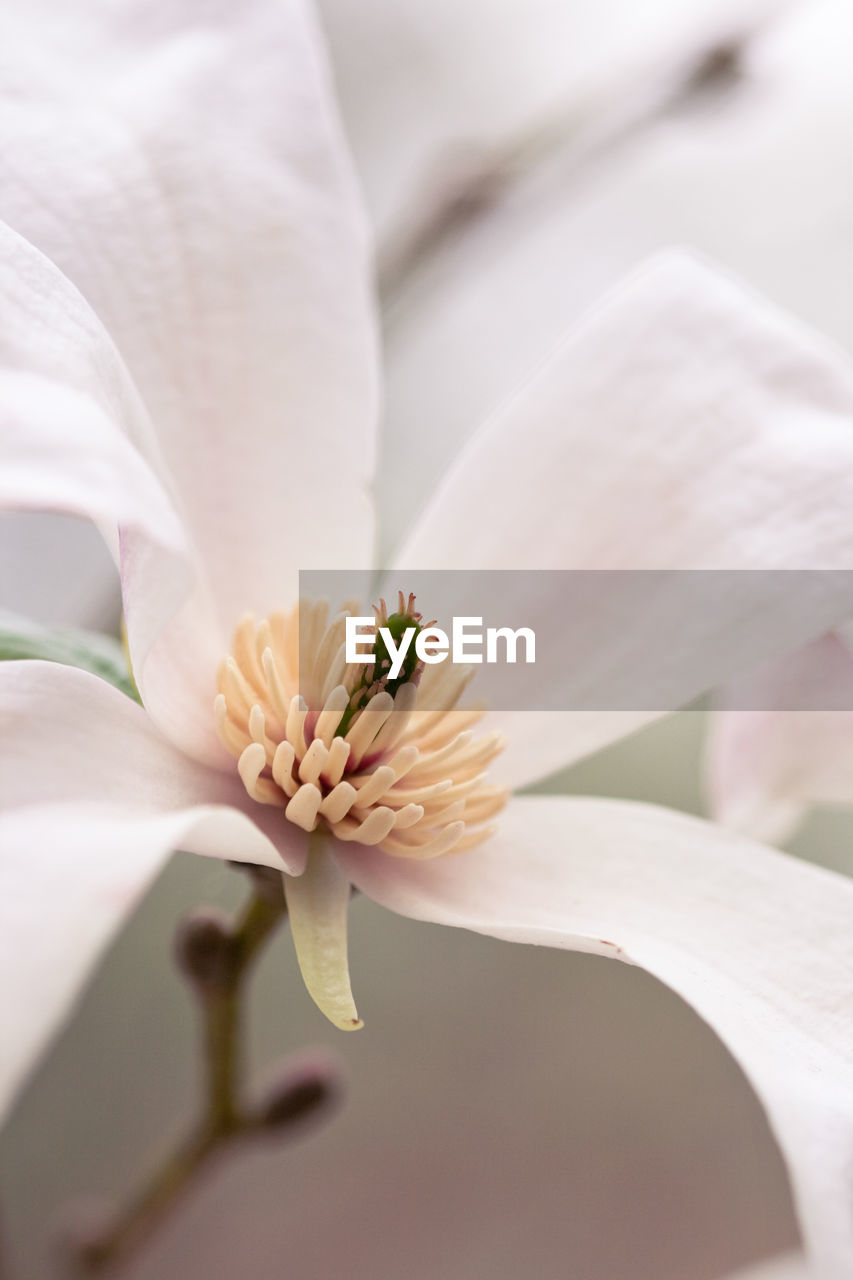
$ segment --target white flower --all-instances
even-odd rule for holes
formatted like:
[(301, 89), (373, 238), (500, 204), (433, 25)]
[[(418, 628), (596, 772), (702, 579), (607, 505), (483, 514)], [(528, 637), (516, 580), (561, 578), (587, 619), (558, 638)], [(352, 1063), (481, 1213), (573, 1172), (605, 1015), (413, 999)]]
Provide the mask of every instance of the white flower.
[[(141, 5), (74, 15), (72, 24), (16, 32), (16, 79), (0, 110), (8, 228), (0, 234), (2, 502), (85, 513), (100, 522), (120, 561), (130, 650), (145, 710), (86, 672), (31, 661), (0, 666), (0, 808), (4, 1102), (65, 1012), (100, 947), (174, 847), (284, 869), (303, 957), (332, 955), (333, 986), (343, 998), (342, 908), (351, 883), (392, 910), (511, 939), (598, 952), (642, 965), (689, 1001), (727, 1043), (760, 1094), (790, 1166), (807, 1244), (826, 1275), (841, 1276), (853, 1253), (852, 885), (693, 819), (638, 804), (552, 796), (512, 800), (491, 840), (461, 854), (422, 862), (356, 843), (328, 842), (305, 873), (309, 835), (275, 807), (252, 800), (215, 731), (216, 669), (244, 612), (263, 618), (294, 603), (297, 568), (368, 564), (374, 532), (370, 482), (375, 446), (376, 366), (366, 240), (312, 25), (300, 6), (256, 0), (204, 25)], [(706, 268), (678, 254), (640, 273), (572, 335), (524, 390), (471, 440), (395, 559), (401, 565), (563, 568), (846, 566), (853, 550), (851, 380), (819, 343)], [(637, 725), (643, 717), (507, 716), (500, 780), (515, 784), (543, 775)], [(321, 949), (300, 889), (337, 915), (329, 951)], [(740, 627), (745, 604), (735, 594), (721, 605), (723, 626)], [(801, 622), (780, 615), (779, 648), (802, 641)], [(632, 637), (616, 636), (610, 664), (630, 662)], [(707, 686), (707, 669), (698, 654), (691, 693)]]

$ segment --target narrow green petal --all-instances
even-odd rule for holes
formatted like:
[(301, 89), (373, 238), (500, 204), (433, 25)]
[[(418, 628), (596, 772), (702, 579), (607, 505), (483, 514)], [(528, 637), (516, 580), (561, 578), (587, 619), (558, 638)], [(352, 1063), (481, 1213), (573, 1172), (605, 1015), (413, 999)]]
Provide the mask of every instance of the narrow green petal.
[(347, 952), (347, 916), (350, 893), (350, 881), (341, 870), (326, 840), (321, 837), (312, 840), (305, 871), (300, 877), (283, 876), (293, 939), (301, 972), (307, 989), (319, 1008), (334, 1025), (343, 1030), (353, 1030), (361, 1027), (351, 991)]

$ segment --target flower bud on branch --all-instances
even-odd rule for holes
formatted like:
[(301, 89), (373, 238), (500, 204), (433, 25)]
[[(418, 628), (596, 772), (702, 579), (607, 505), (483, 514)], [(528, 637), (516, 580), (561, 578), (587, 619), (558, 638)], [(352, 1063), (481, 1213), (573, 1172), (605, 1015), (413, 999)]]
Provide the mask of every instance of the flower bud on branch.
[(337, 1108), (343, 1096), (343, 1074), (335, 1058), (319, 1050), (309, 1050), (303, 1053), (289, 1057), (279, 1064), (261, 1098), (254, 1115), (255, 1123), (261, 1128), (278, 1134), (283, 1129), (297, 1126), (300, 1130), (325, 1118)]
[(223, 990), (231, 984), (234, 974), (234, 952), (233, 937), (228, 920), (224, 913), (214, 908), (205, 907), (193, 911), (180, 921), (176, 932), (174, 946), (175, 960), (180, 970), (202, 994)]

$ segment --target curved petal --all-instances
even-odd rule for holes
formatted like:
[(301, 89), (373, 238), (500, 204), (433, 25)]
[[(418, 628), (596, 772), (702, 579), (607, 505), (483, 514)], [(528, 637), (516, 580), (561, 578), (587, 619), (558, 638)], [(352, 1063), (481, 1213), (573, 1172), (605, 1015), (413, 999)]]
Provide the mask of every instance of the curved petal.
[(100, 954), (173, 850), (181, 846), (233, 859), (235, 850), (263, 862), (265, 839), (242, 813), (212, 805), (166, 813), (132, 812), (123, 805), (69, 803), (18, 807), (0, 815), (0, 1004), (3, 1010), (0, 1043), (0, 1122), (30, 1069), (71, 1012), (76, 997)]
[[(138, 683), (147, 705), (170, 738), (197, 756), (214, 762), (221, 758), (210, 715), (215, 669), (228, 641), (227, 632), (218, 628), (183, 526), (169, 495), (169, 482), (147, 414), (122, 358), (96, 315), (77, 289), (34, 246), (0, 223), (0, 293), (3, 303), (0, 343), (0, 505), (9, 508), (52, 509), (89, 517), (98, 523), (117, 559), (127, 560), (123, 572)], [(145, 658), (154, 645), (166, 659), (147, 671)], [(120, 542), (134, 548), (134, 555), (122, 555)], [(163, 621), (179, 609), (163, 636)]]
[(184, 533), (167, 493), (144, 454), (153, 450), (152, 428), (126, 366), (103, 325), (74, 285), (40, 252), (5, 224), (0, 222), (0, 296), (3, 302), (0, 336), (0, 503), (4, 508), (49, 508), (94, 519), (117, 555), (117, 529), (120, 522), (173, 551), (187, 555)]
[(711, 811), (718, 821), (773, 844), (787, 838), (814, 803), (853, 805), (853, 658), (847, 645), (837, 636), (829, 635), (762, 668), (754, 674), (725, 688), (718, 699), (716, 713), (710, 717), (705, 757), (706, 777)]
[(142, 533), (122, 528), (120, 535), (120, 569), (126, 633), (133, 674), (140, 696), (153, 721), (174, 745), (205, 765), (224, 770), (228, 758), (216, 735), (212, 711), (218, 665), (229, 650), (230, 638), (216, 614), (209, 586), (189, 564), (182, 565)]
[[(853, 380), (844, 362), (808, 330), (686, 254), (673, 252), (652, 261), (578, 327), (530, 382), (472, 438), (394, 560), (401, 568), (513, 569), (742, 569), (847, 568), (853, 554), (853, 529), (847, 517), (853, 498)], [(590, 716), (587, 727), (553, 714), (518, 718), (502, 768), (509, 781), (528, 781), (566, 763), (607, 740), (600, 722)], [(748, 616), (749, 605), (732, 574), (731, 599), (721, 603), (718, 621), (734, 635)], [(776, 631), (777, 652), (817, 633), (802, 634), (808, 620), (795, 610)], [(557, 635), (571, 624), (572, 600), (549, 600), (550, 626)], [(691, 691), (695, 696), (710, 684), (706, 653), (698, 655)], [(614, 636), (613, 663), (631, 663), (630, 637)], [(604, 692), (612, 673), (600, 662)]]
[(0, 981), (4, 1022), (0, 1053), (0, 1113), (63, 1018), (97, 956), (175, 847), (230, 860), (248, 861), (299, 874), (305, 866), (305, 836), (275, 812), (249, 802), (239, 778), (207, 769), (184, 756), (160, 736), (141, 707), (93, 675), (54, 663), (0, 662)]
[(840, 1280), (847, 1273), (853, 1250), (853, 1050), (849, 1030), (853, 1016), (853, 885), (848, 880), (747, 841), (700, 820), (653, 807), (624, 802), (534, 796), (513, 801), (496, 836), (481, 847), (426, 863), (403, 863), (368, 850), (335, 850), (352, 882), (379, 903), (407, 916), (463, 927), (514, 941), (590, 951), (641, 965), (683, 997), (720, 1036), (741, 1065), (762, 1100), (789, 1166), (808, 1253), (820, 1276)]
[(295, 598), (297, 568), (368, 561), (372, 540), (373, 510), (367, 490), (374, 457), (377, 357), (365, 230), (315, 25), (301, 0), (275, 5), (260, 0), (204, 12), (187, 2), (165, 8), (138, 1), (111, 9), (96, 7), (67, 24), (49, 1), (3, 19), (14, 61), (0, 69), (0, 138), (5, 160), (0, 189), (5, 216), (73, 279), (116, 339), (157, 431), (149, 457), (164, 462), (202, 574), (175, 577), (159, 549), (133, 528), (122, 539), (122, 572), (129, 639), (137, 683), (157, 724), (181, 747), (208, 763), (222, 759), (207, 713), (216, 670), (239, 618), (248, 608), (265, 614)]
[(334, 563), (345, 552), (356, 563), (370, 556), (373, 518), (367, 488), (373, 465), (376, 407), (376, 347), (366, 231), (315, 22), (302, 0), (210, 6), (183, 0), (167, 7), (138, 0), (119, 6), (91, 6), (66, 22), (50, 0), (40, 0), (22, 13), (6, 14), (2, 46), (15, 52), (1, 76), (0, 137), (4, 158), (2, 205), (9, 223), (45, 252), (84, 293), (118, 344), (150, 414), (188, 526), (211, 581), (227, 636), (245, 609), (267, 612), (296, 598), (296, 569)]
[(183, 813), (203, 810), (212, 821), (191, 841), (192, 823), (182, 845), (192, 851), (239, 861), (250, 861), (299, 875), (305, 866), (306, 844), (305, 835), (274, 810), (250, 801), (232, 763), (226, 773), (205, 767), (185, 756), (164, 739), (140, 706), (101, 679), (79, 669), (42, 661), (11, 661), (0, 664), (0, 812), (44, 804), (55, 806), (121, 807), (121, 813), (143, 819)]

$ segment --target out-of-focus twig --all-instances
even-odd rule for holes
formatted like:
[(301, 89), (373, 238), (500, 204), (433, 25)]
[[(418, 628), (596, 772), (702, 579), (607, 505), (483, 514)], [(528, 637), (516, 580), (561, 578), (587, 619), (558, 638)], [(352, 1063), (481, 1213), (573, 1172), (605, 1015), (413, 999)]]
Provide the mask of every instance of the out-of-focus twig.
[(214, 910), (203, 909), (193, 912), (179, 924), (175, 945), (177, 963), (196, 994), (202, 1016), (205, 1088), (205, 1104), (199, 1121), (121, 1211), (102, 1220), (72, 1223), (71, 1249), (76, 1273), (81, 1276), (112, 1275), (150, 1236), (166, 1214), (172, 1211), (212, 1162), (237, 1140), (272, 1131), (280, 1132), (318, 1114), (338, 1094), (336, 1071), (326, 1057), (309, 1054), (285, 1061), (262, 1100), (246, 1105), (241, 1098), (240, 1030), (242, 997), (246, 979), (263, 947), (287, 916), (280, 875), (265, 875), (263, 868), (252, 868), (253, 892), (241, 915), (233, 923)]
[(592, 103), (560, 108), (504, 142), (491, 146), (457, 145), (435, 161), (399, 222), (380, 247), (377, 257), (378, 288), (386, 316), (390, 315), (410, 281), (449, 244), (503, 200), (509, 192), (545, 162), (565, 151), (564, 175), (575, 179), (666, 115), (708, 95), (731, 87), (739, 78), (744, 50), (756, 33), (755, 26), (714, 39), (687, 59), (662, 69), (642, 91), (627, 92), (618, 103), (599, 107)]

